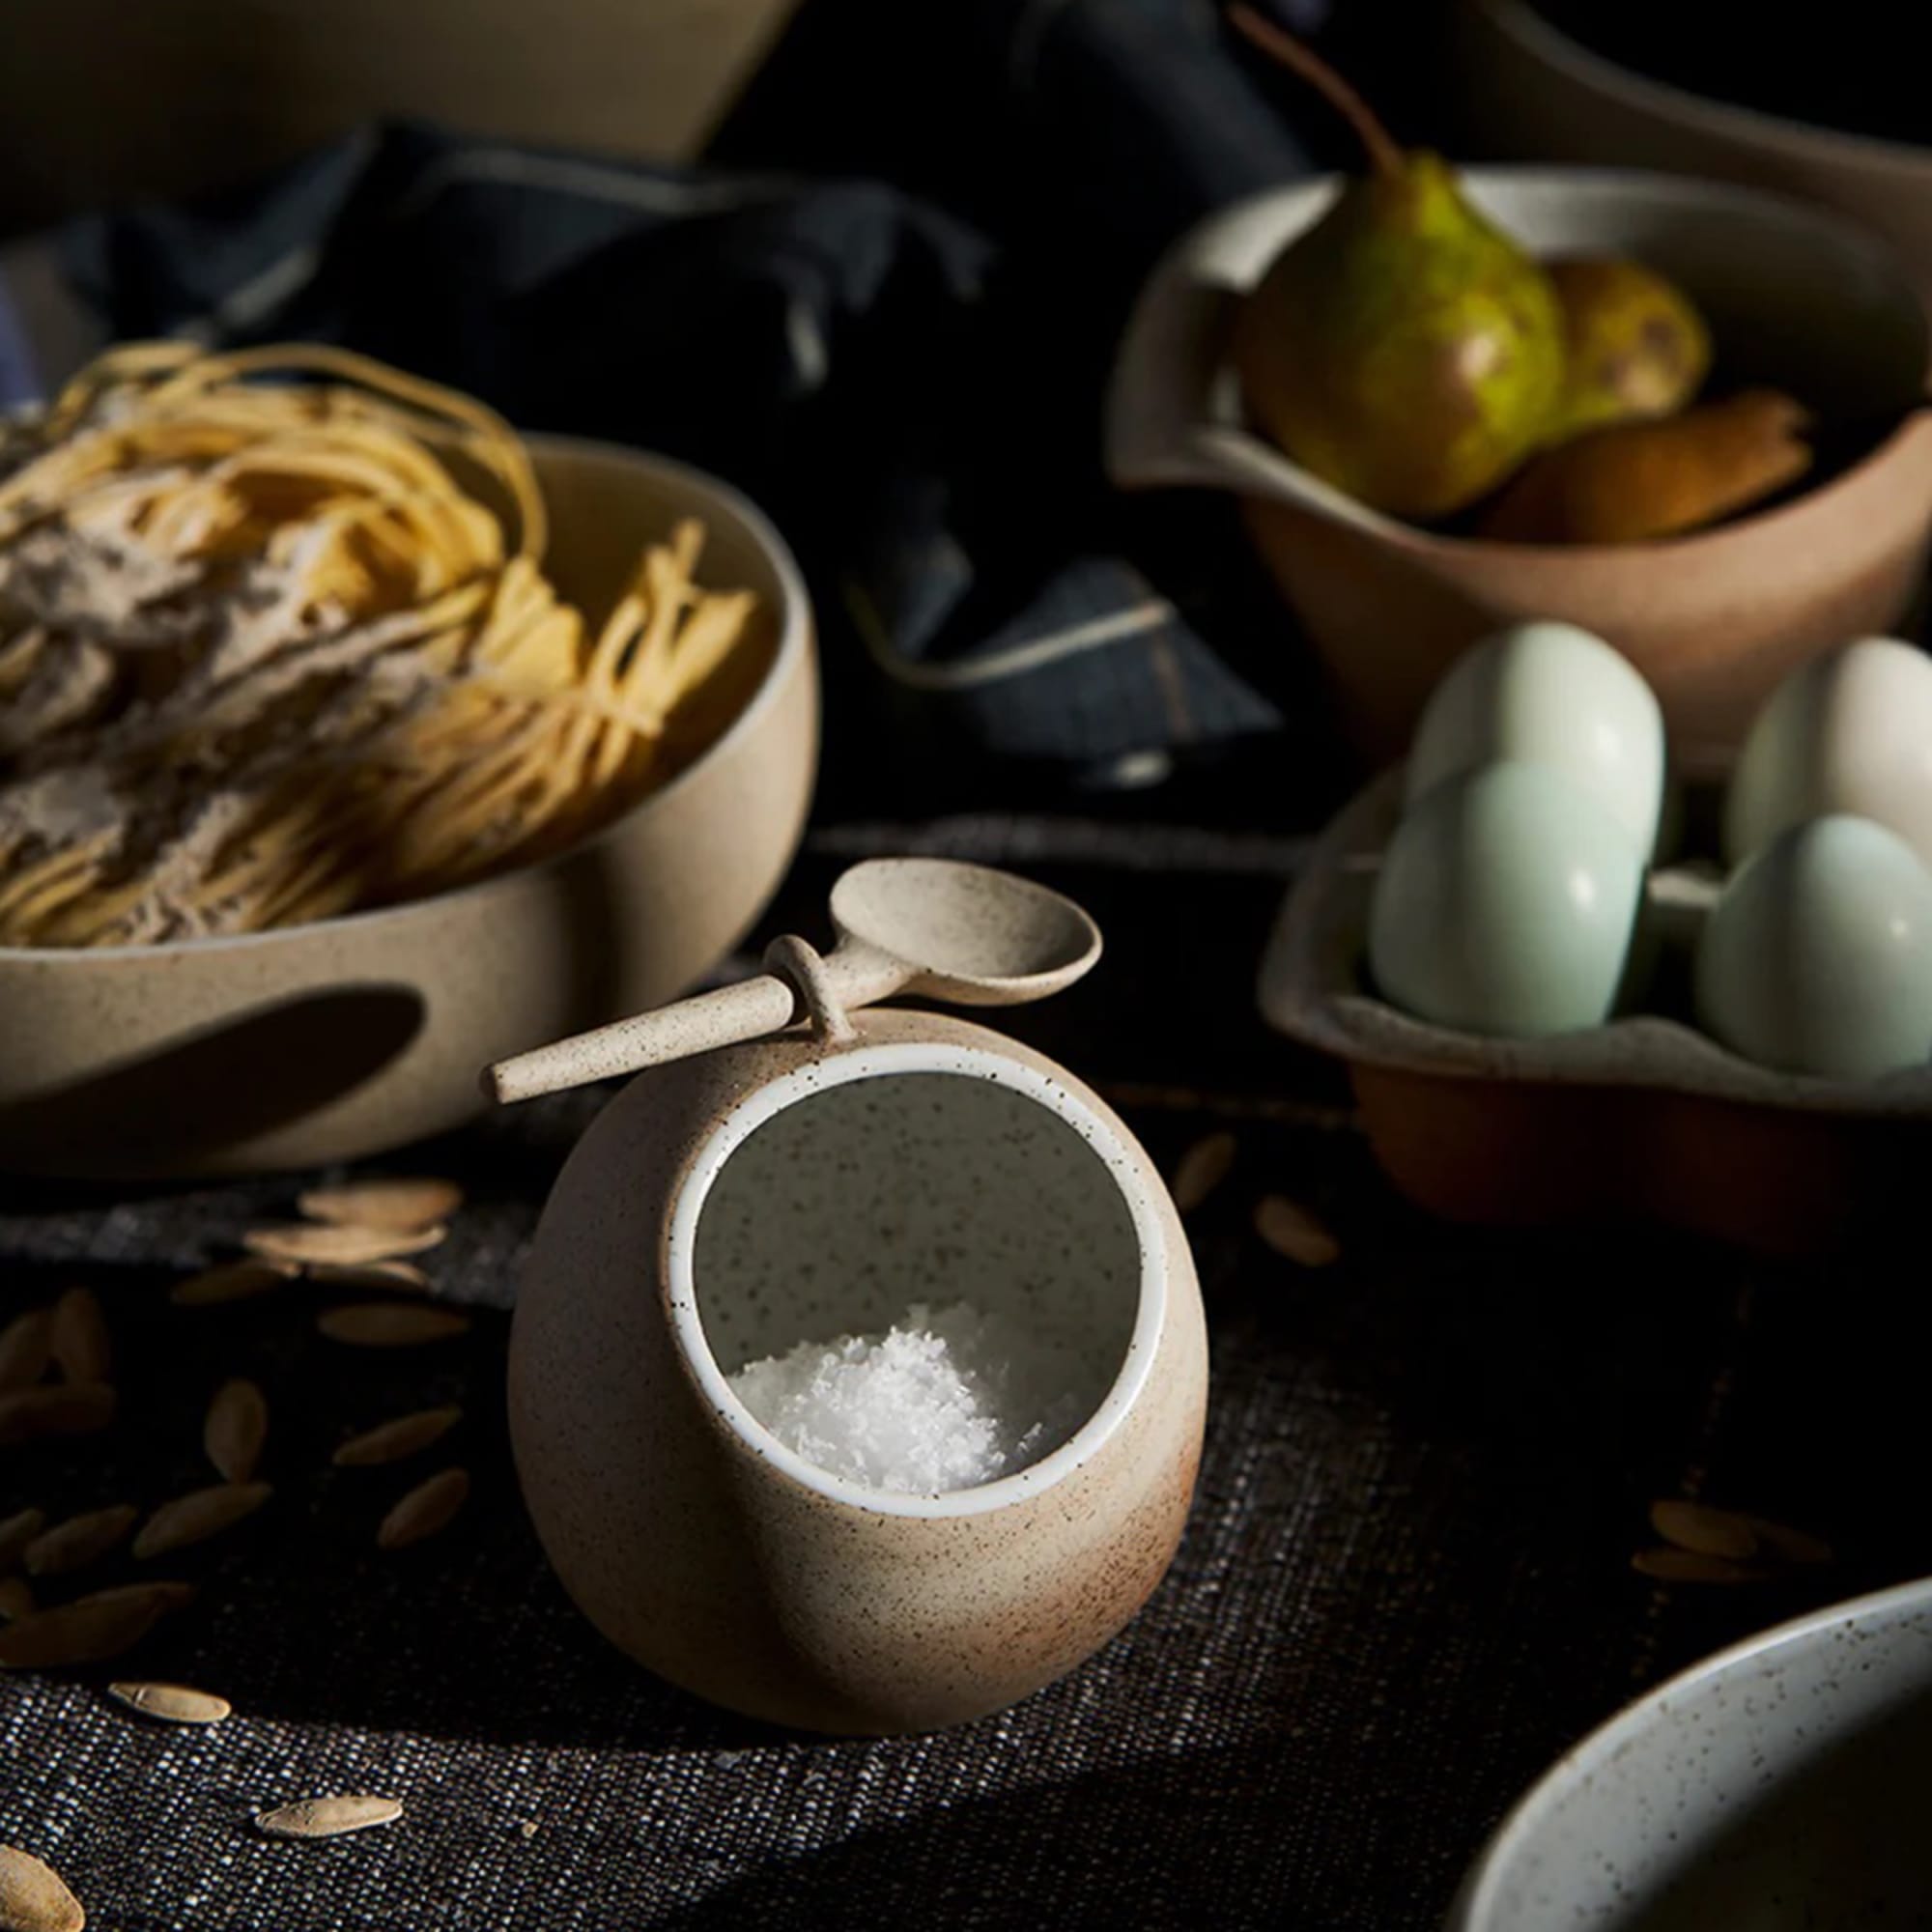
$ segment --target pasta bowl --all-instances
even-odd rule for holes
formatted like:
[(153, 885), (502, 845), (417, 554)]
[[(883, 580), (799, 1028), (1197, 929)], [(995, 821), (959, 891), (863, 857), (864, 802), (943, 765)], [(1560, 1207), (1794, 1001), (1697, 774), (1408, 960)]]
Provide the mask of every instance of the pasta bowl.
[(812, 623), (802, 577), (782, 539), (752, 503), (721, 482), (668, 460), (577, 440), (527, 440), (551, 516), (550, 576), (594, 624), (612, 607), (642, 546), (687, 516), (710, 530), (699, 578), (757, 592), (765, 621), (742, 669), (676, 717), (664, 751), (667, 778), (602, 829), (554, 859), (420, 900), (245, 935), (101, 949), (0, 948), (0, 1169), (74, 1178), (172, 1179), (286, 1169), (361, 1157), (460, 1125), (482, 1110), (478, 1069), (509, 1053), (669, 999), (717, 965), (753, 923), (783, 875), (802, 830), (817, 763), (818, 707)]

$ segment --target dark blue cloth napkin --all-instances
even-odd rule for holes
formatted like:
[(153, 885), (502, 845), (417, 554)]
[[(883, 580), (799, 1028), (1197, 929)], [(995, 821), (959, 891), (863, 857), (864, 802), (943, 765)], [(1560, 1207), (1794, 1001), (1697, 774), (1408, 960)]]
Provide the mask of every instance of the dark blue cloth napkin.
[(219, 346), (295, 337), (342, 342), (486, 397), (523, 427), (597, 436), (661, 449), (721, 472), (761, 500), (803, 553), (829, 642), (830, 786), (851, 805), (921, 808), (1153, 781), (1274, 734), (1295, 690), (1297, 644), (1226, 514), (1152, 514), (1110, 497), (1098, 474), (1100, 394), (1127, 304), (1163, 244), (1212, 206), (1306, 167), (1272, 89), (1201, 0), (986, 0), (942, 9), (849, 4), (809, 6), (697, 170), (659, 168), (519, 149), (411, 125), (367, 129), (242, 190), (190, 206), (135, 209), (83, 222), (69, 237), (71, 270), (119, 336), (190, 331)]

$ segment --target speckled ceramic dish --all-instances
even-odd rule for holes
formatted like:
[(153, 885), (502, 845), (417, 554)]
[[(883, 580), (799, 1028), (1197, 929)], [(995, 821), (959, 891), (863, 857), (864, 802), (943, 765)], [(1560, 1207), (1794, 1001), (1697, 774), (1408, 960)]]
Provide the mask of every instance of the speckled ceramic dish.
[(735, 686), (680, 720), (668, 753), (676, 773), (603, 832), (554, 861), (418, 902), (261, 934), (154, 947), (89, 951), (0, 950), (0, 1167), (70, 1177), (179, 1177), (303, 1166), (367, 1154), (458, 1125), (482, 1108), (476, 1073), (489, 1061), (673, 996), (716, 963), (748, 928), (781, 879), (801, 831), (816, 766), (817, 693), (810, 604), (782, 539), (743, 497), (685, 467), (608, 446), (541, 438), (531, 443), (552, 514), (551, 568), (561, 592), (600, 620), (642, 544), (685, 514), (702, 517), (711, 530), (701, 572), (708, 582), (755, 588), (771, 616), (765, 640)]
[[(1336, 189), (1333, 180), (1282, 185), (1219, 212), (1173, 246), (1139, 298), (1119, 352), (1107, 411), (1109, 474), (1122, 487), (1195, 486), (1236, 495), (1258, 548), (1323, 664), (1350, 734), (1375, 758), (1398, 754), (1426, 698), (1455, 657), (1480, 637), (1519, 620), (1563, 617), (1605, 637), (1635, 664), (1655, 689), (1681, 753), (1735, 745), (1761, 698), (1795, 666), (1850, 637), (1892, 631), (1918, 587), (1932, 532), (1932, 415), (1913, 416), (1869, 454), (1802, 495), (1706, 531), (1646, 544), (1552, 546), (1494, 542), (1419, 528), (1364, 507), (1315, 477), (1246, 428), (1226, 347), (1230, 314), (1282, 246), (1321, 216)], [(1726, 185), (1583, 168), (1473, 168), (1463, 175), (1473, 202), (1538, 253), (1624, 252), (1670, 273), (1706, 310), (1728, 381), (1786, 387), (1832, 419), (1887, 412), (1924, 394), (1928, 362), (1927, 320), (1902, 269), (1881, 245), (1832, 213)]]
[(1625, 1711), (1567, 1754), (1510, 1814), (1472, 1871), (1448, 1920), (1448, 1932), (1817, 1932), (1823, 1927), (1896, 1932), (1932, 1925), (1932, 1861), (1925, 1850), (1924, 1795), (1932, 1780), (1932, 1580), (1852, 1601), (1775, 1629), (1695, 1665)]
[[(1346, 1062), (1371, 1145), (1392, 1180), (1420, 1206), (1451, 1219), (1510, 1223), (1644, 1216), (1777, 1253), (1810, 1251), (1855, 1239), (1881, 1239), (1917, 1207), (1916, 1176), (1932, 1160), (1932, 1070), (1916, 1068), (1859, 1083), (1778, 1073), (1742, 1059), (1683, 1021), (1661, 1012), (1634, 1012), (1601, 1027), (1535, 1039), (1486, 1037), (1419, 1021), (1374, 994), (1363, 968), (1373, 878), (1402, 806), (1399, 769), (1372, 783), (1322, 834), (1281, 911), (1263, 961), (1258, 995), (1265, 1018), (1287, 1036)], [(1683, 947), (1715, 888), (1690, 869), (1664, 869), (1649, 880), (1647, 924)]]
[[(1157, 1584), (1178, 1547), (1198, 1468), (1208, 1379), (1205, 1325), (1188, 1245), (1158, 1172), (1098, 1096), (1043, 1057), (991, 1031), (933, 1013), (872, 1009), (688, 1058), (639, 1075), (594, 1123), (566, 1165), (545, 1211), (519, 1295), (508, 1379), (513, 1442), (526, 1499), (548, 1554), (574, 1600), (612, 1642), (673, 1682), (724, 1706), (785, 1724), (849, 1734), (924, 1730), (990, 1713), (1063, 1674), (1119, 1631)], [(883, 1491), (828, 1473), (781, 1442), (746, 1409), (727, 1378), (747, 1361), (902, 1321), (910, 1303), (964, 1300), (1055, 1345), (1078, 1425), (1042, 1458), (983, 1485), (928, 1495)]]

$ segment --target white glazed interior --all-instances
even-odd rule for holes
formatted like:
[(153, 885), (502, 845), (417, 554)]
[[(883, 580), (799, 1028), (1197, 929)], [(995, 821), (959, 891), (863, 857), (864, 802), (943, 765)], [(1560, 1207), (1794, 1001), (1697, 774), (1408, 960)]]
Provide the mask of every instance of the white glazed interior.
[[(959, 1516), (990, 1510), (1046, 1490), (1092, 1455), (1119, 1424), (1142, 1387), (1160, 1333), (1167, 1293), (1162, 1236), (1134, 1149), (1078, 1099), (1032, 1067), (980, 1048), (908, 1042), (859, 1048), (799, 1068), (760, 1087), (717, 1127), (698, 1152), (674, 1211), (669, 1238), (668, 1293), (675, 1336), (706, 1399), (751, 1449), (806, 1486), (857, 1508), (896, 1515)], [(725, 1378), (746, 1362), (809, 1340), (886, 1328), (913, 1302), (962, 1298), (1085, 1353), (1087, 1420), (1058, 1448), (1026, 1469), (972, 1489), (923, 1496), (867, 1488), (831, 1475), (780, 1443), (744, 1406)]]
[(1857, 1925), (1874, 1932), (1925, 1924), (1932, 1912), (1932, 1863), (1924, 1855), (1923, 1794), (1932, 1777), (1932, 1582), (1918, 1582), (1820, 1611), (1704, 1661), (1631, 1707), (1566, 1755), (1513, 1811), (1469, 1877), (1449, 1932), (1800, 1932), (1800, 1928)]

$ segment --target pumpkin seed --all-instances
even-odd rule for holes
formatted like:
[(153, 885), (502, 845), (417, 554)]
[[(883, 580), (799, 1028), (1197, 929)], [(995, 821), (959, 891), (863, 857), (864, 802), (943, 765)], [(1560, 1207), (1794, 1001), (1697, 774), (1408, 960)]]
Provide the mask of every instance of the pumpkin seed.
[(169, 1297), (175, 1305), (187, 1307), (216, 1305), (255, 1296), (293, 1279), (298, 1271), (294, 1264), (254, 1256), (211, 1267), (174, 1286)]
[(396, 1303), (347, 1304), (326, 1310), (318, 1317), (318, 1331), (329, 1339), (353, 1346), (384, 1348), (416, 1346), (466, 1334), (471, 1325), (468, 1317), (446, 1309)]
[(63, 1294), (53, 1308), (51, 1329), (52, 1354), (66, 1380), (74, 1383), (107, 1382), (111, 1377), (111, 1347), (104, 1314), (98, 1296), (88, 1288), (75, 1288)]
[(71, 1436), (94, 1433), (107, 1426), (115, 1410), (115, 1391), (106, 1383), (70, 1383), (56, 1386), (27, 1388), (0, 1397), (0, 1446), (57, 1436)]
[(78, 1569), (107, 1553), (127, 1537), (141, 1514), (134, 1505), (118, 1505), (74, 1516), (43, 1531), (25, 1550), (25, 1568), (33, 1576), (59, 1576)]
[(341, 1443), (332, 1456), (333, 1464), (345, 1467), (382, 1465), (405, 1459), (435, 1443), (461, 1419), (461, 1409), (454, 1406), (418, 1411), (377, 1426)]
[(141, 1640), (171, 1605), (154, 1592), (119, 1591), (39, 1611), (0, 1629), (0, 1667), (28, 1669), (64, 1667), (104, 1661), (123, 1654)]
[(204, 1726), (218, 1722), (230, 1716), (233, 1708), (227, 1699), (185, 1686), (158, 1682), (124, 1681), (108, 1685), (108, 1694), (123, 1705), (142, 1715), (164, 1722)]
[(31, 1587), (23, 1577), (9, 1577), (0, 1579), (0, 1621), (17, 1621), (33, 1613), (36, 1605)]
[(319, 1263), (355, 1265), (411, 1255), (434, 1247), (445, 1238), (447, 1231), (442, 1225), (412, 1230), (384, 1229), (328, 1223), (300, 1223), (251, 1230), (243, 1237), (243, 1245), (254, 1254), (300, 1264)]
[(328, 1837), (393, 1823), (403, 1815), (403, 1804), (397, 1800), (368, 1795), (339, 1795), (299, 1801), (255, 1814), (255, 1827), (269, 1836), (291, 1838)]
[(304, 1271), (309, 1280), (332, 1289), (420, 1293), (430, 1291), (430, 1277), (423, 1269), (404, 1260), (354, 1264), (311, 1264)]
[(203, 1436), (205, 1452), (217, 1472), (230, 1484), (246, 1484), (253, 1475), (266, 1440), (269, 1422), (267, 1402), (259, 1386), (251, 1380), (238, 1378), (223, 1384), (213, 1399), (205, 1420)]
[(45, 1511), (36, 1508), (27, 1508), (0, 1522), (0, 1575), (4, 1575), (19, 1562), (27, 1548), (45, 1526)]
[(1258, 1204), (1253, 1221), (1260, 1237), (1275, 1252), (1306, 1268), (1327, 1267), (1340, 1258), (1340, 1245), (1332, 1232), (1308, 1208), (1278, 1195), (1268, 1195)]
[(298, 1196), (298, 1210), (311, 1220), (371, 1229), (416, 1230), (444, 1221), (463, 1205), (463, 1189), (448, 1179), (418, 1178), (414, 1179), (378, 1179), (309, 1190)]
[(1737, 1584), (1764, 1581), (1774, 1573), (1710, 1553), (1667, 1546), (1658, 1546), (1634, 1552), (1631, 1566), (1640, 1574), (1662, 1581), (1681, 1583)]
[(195, 1585), (176, 1580), (154, 1580), (114, 1586), (91, 1593), (77, 1602), (96, 1605), (116, 1604), (130, 1601), (154, 1605), (164, 1611), (186, 1607), (194, 1602), (198, 1593)]
[(156, 1509), (143, 1525), (132, 1546), (135, 1558), (144, 1560), (201, 1543), (232, 1527), (259, 1509), (272, 1495), (272, 1487), (265, 1482), (213, 1486), (178, 1497)]
[(43, 1308), (24, 1312), (0, 1330), (0, 1394), (31, 1386), (40, 1380), (50, 1359), (52, 1344), (52, 1311)]
[(1185, 1151), (1177, 1166), (1172, 1192), (1177, 1208), (1184, 1214), (1197, 1210), (1228, 1176), (1236, 1154), (1236, 1142), (1232, 1132), (1220, 1131), (1204, 1136)]
[(424, 1540), (444, 1529), (465, 1504), (470, 1491), (470, 1479), (466, 1469), (455, 1467), (443, 1470), (411, 1491), (390, 1510), (378, 1530), (377, 1543), (380, 1549), (397, 1550)]
[(1748, 1516), (1744, 1519), (1756, 1536), (1765, 1554), (1788, 1564), (1805, 1566), (1830, 1563), (1835, 1558), (1831, 1545), (1822, 1539), (1788, 1525), (1756, 1516)]
[(1684, 1499), (1661, 1499), (1653, 1503), (1649, 1514), (1652, 1527), (1666, 1543), (1688, 1551), (1738, 1561), (1749, 1560), (1759, 1552), (1759, 1538), (1747, 1520), (1733, 1512)]
[(85, 1913), (76, 1897), (52, 1868), (33, 1855), (15, 1847), (0, 1844), (0, 1932), (83, 1932)]

